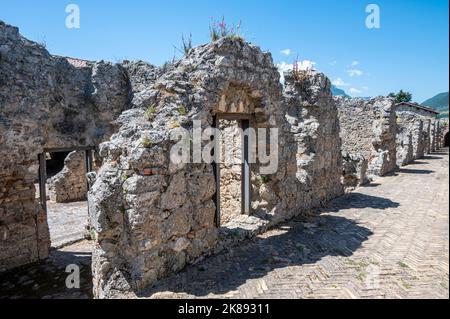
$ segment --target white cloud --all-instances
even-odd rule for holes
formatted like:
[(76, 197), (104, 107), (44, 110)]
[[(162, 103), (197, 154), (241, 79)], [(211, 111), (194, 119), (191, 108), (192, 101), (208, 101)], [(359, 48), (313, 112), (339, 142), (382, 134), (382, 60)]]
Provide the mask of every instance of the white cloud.
[(315, 68), (316, 63), (312, 61), (308, 60), (303, 60), (305, 61), (301, 61), (297, 62), (297, 63), (299, 70), (314, 70)]
[(293, 69), (293, 64), (289, 64), (283, 61), (283, 62), (280, 63), (276, 65), (277, 68), (280, 73), (282, 73)]
[(350, 94), (355, 95), (362, 93), (363, 92), (355, 88), (350, 88), (349, 90)]
[[(290, 64), (283, 61), (283, 62), (280, 63), (276, 65), (277, 69), (280, 74), (280, 81), (283, 85), (284, 83), (284, 72), (288, 71), (293, 70), (293, 64)], [(312, 61), (308, 60), (303, 60), (305, 61), (301, 61), (297, 62), (298, 68), (300, 70), (306, 71), (311, 70), (315, 70), (315, 67), (316, 63)]]
[(337, 87), (345, 87), (351, 85), (345, 82), (339, 77), (331, 83), (333, 84), (333, 85)]
[(284, 76), (284, 72), (289, 71), (293, 69), (293, 64), (289, 64), (283, 61), (275, 66), (277, 67), (279, 74), (280, 72), (280, 81), (284, 86), (284, 80), (285, 80)]
[(355, 66), (359, 65), (359, 61), (356, 61), (356, 60), (352, 62), (351, 66)]
[(350, 69), (347, 71), (350, 77), (360, 76), (363, 75), (363, 71), (356, 69)]
[(286, 56), (292, 55), (291, 54), (291, 50), (289, 49), (284, 49), (286, 50), (282, 50), (281, 53)]

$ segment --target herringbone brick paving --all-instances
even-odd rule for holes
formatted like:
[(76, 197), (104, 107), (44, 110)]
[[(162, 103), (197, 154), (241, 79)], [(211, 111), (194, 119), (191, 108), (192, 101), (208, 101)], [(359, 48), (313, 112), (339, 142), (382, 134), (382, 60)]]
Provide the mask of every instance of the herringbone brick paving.
[[(137, 294), (143, 298), (407, 298), (449, 298), (448, 276), (449, 272), (449, 182), (448, 153), (441, 152), (426, 157), (390, 176), (378, 179), (371, 184), (332, 202), (312, 222), (292, 221), (240, 245), (188, 268), (180, 274), (169, 277), (147, 291)], [(0, 275), (0, 298), (92, 298), (92, 279), (90, 269), (92, 242), (84, 241), (52, 252), (50, 258), (43, 264), (25, 266)], [(81, 289), (68, 289), (65, 285), (67, 264), (78, 264), (81, 269)]]
[(231, 249), (188, 268), (180, 274), (169, 277), (150, 289), (138, 295), (144, 298), (449, 298), (449, 204), (448, 200), (449, 186), (448, 153), (441, 151), (418, 161), (389, 176), (377, 179), (371, 184), (334, 201), (309, 223), (293, 221), (270, 231), (249, 242)]

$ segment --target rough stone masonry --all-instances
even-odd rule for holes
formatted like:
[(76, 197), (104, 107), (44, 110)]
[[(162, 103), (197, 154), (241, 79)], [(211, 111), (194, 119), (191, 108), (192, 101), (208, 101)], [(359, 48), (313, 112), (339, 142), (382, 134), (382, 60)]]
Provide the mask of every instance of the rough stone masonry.
[(408, 165), (416, 159), (422, 158), (425, 154), (436, 150), (436, 122), (439, 121), (435, 118), (438, 112), (428, 108), (412, 103), (400, 103), (396, 105), (397, 121), (397, 166), (403, 166)]
[(375, 176), (382, 176), (396, 169), (396, 131), (397, 129), (396, 120), (395, 104), (392, 98), (380, 97), (370, 99), (339, 97), (334, 97), (339, 112), (340, 134), (342, 141), (342, 149), (344, 161), (345, 161), (343, 179), (347, 187), (353, 187), (367, 182), (368, 178)]
[(34, 184), (38, 177), (38, 154), (56, 148), (72, 148), (98, 145), (114, 131), (113, 121), (128, 105), (130, 86), (127, 74), (122, 66), (104, 62), (89, 63), (81, 67), (72, 66), (66, 58), (52, 56), (40, 45), (30, 41), (21, 36), (17, 28), (0, 21), (0, 156), (0, 271), (36, 261), (47, 257), (50, 244), (46, 215), (35, 198), (35, 188)]
[(63, 170), (48, 180), (48, 187), (50, 200), (59, 203), (63, 203), (86, 200), (87, 198), (87, 185), (85, 161), (85, 153), (82, 151), (74, 151), (69, 154), (64, 161), (64, 166)]
[[(38, 155), (53, 149), (88, 147), (98, 148), (101, 165), (98, 171), (89, 173), (88, 178), (91, 188), (88, 193), (91, 227), (96, 233), (92, 264), (95, 298), (115, 298), (132, 290), (137, 291), (199, 259), (266, 230), (271, 226), (320, 206), (343, 194), (342, 171), (346, 185), (364, 184), (369, 176), (386, 174), (396, 169), (396, 111), (392, 99), (381, 97), (369, 100), (332, 98), (330, 79), (316, 71), (291, 71), (286, 73), (284, 87), (270, 54), (238, 38), (228, 37), (194, 48), (183, 58), (161, 69), (141, 61), (118, 64), (95, 62), (74, 63), (73, 59), (51, 56), (43, 47), (20, 36), (18, 29), (0, 21), (0, 207), (0, 271), (46, 258), (50, 244), (46, 216), (35, 196), (34, 184), (38, 176)], [(226, 215), (226, 222), (219, 226), (216, 219), (217, 183), (215, 165), (208, 163), (176, 163), (169, 158), (176, 141), (170, 135), (181, 128), (191, 131), (195, 121), (200, 121), (203, 129), (221, 125), (214, 120), (224, 115), (248, 118), (252, 129), (278, 129), (276, 145), (268, 144), (267, 149), (277, 145), (277, 171), (263, 174), (264, 165), (258, 162), (250, 166), (251, 213), (247, 214), (231, 213)], [(438, 121), (430, 126), (430, 148), (439, 147), (441, 139)], [(222, 172), (234, 189), (242, 178), (239, 174), (229, 175), (233, 167), (222, 166)], [(228, 198), (239, 196), (235, 190), (223, 189)], [(229, 212), (238, 207), (232, 202), (227, 208)], [(208, 135), (203, 147), (212, 142)], [(234, 144), (235, 151), (239, 154), (238, 143)]]
[[(139, 290), (205, 255), (219, 250), (228, 244), (263, 231), (269, 226), (292, 217), (342, 194), (340, 180), (341, 164), (339, 130), (336, 107), (332, 99), (329, 80), (320, 73), (307, 74), (303, 77), (295, 77), (288, 74), (284, 94), (279, 81), (279, 74), (272, 61), (271, 55), (254, 46), (237, 39), (224, 38), (209, 44), (192, 49), (186, 57), (177, 62), (152, 85), (142, 86), (141, 92), (136, 92), (132, 109), (124, 112), (117, 121), (121, 124), (119, 132), (99, 147), (104, 163), (89, 194), (90, 209), (94, 227), (97, 233), (97, 245), (93, 254), (94, 294), (100, 298), (112, 298), (131, 290)], [(278, 145), (278, 169), (275, 174), (261, 175), (259, 163), (252, 165), (252, 214), (237, 216), (221, 228), (216, 228), (214, 195), (217, 190), (212, 164), (174, 164), (170, 159), (170, 149), (175, 142), (170, 139), (170, 133), (180, 127), (191, 129), (194, 120), (200, 120), (204, 127), (213, 125), (213, 117), (223, 114), (245, 115), (250, 117), (253, 128), (279, 128)]]

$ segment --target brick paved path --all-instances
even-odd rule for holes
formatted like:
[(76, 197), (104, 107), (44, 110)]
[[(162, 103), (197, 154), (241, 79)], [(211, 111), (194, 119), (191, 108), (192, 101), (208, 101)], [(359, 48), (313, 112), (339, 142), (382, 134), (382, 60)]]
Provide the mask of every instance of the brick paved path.
[(58, 248), (74, 242), (84, 238), (85, 232), (86, 234), (85, 228), (88, 222), (88, 208), (87, 201), (68, 203), (55, 203), (47, 200), (48, 221), (52, 247)]
[[(230, 298), (449, 298), (449, 262), (449, 179), (448, 152), (431, 155), (390, 176), (378, 179), (371, 185), (361, 188), (333, 202), (309, 223), (292, 221), (237, 247), (188, 268), (181, 273), (162, 281), (155, 287), (138, 295), (145, 298), (205, 298), (209, 297)], [(49, 260), (42, 264), (27, 266), (0, 275), (0, 298), (92, 298), (92, 280), (89, 266), (91, 257), (92, 242), (84, 241), (52, 252)], [(70, 264), (76, 264), (81, 266), (81, 289), (68, 290), (65, 286), (65, 267)]]
[(313, 222), (306, 224), (294, 221), (269, 232), (250, 242), (187, 268), (184, 272), (166, 279), (148, 291), (141, 293), (139, 297), (162, 298), (341, 298), (449, 298), (449, 180), (448, 155), (442, 151), (424, 158), (413, 165), (409, 165), (393, 175), (376, 180), (373, 184), (359, 189), (331, 203)]
[[(0, 299), (88, 299), (93, 297), (92, 290), (91, 260), (92, 242), (84, 240), (57, 250), (53, 249), (48, 260), (37, 264), (20, 267), (5, 273), (0, 273)], [(67, 276), (66, 269), (67, 265), (77, 265), (80, 270), (80, 289), (68, 289), (65, 284)]]
[[(82, 201), (67, 203), (58, 203), (50, 201), (47, 195), (47, 217), (52, 247), (57, 248), (76, 242), (84, 238), (85, 232), (85, 228), (88, 222), (88, 205), (87, 201)], [(39, 184), (35, 184), (36, 194), (36, 198), (38, 201), (40, 196), (39, 189)], [(48, 185), (46, 183), (47, 190), (47, 194), (49, 194)]]

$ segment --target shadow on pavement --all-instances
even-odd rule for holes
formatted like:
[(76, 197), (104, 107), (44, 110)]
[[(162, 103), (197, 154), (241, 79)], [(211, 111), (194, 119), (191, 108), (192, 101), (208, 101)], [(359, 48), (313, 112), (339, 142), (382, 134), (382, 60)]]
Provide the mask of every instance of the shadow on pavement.
[(431, 170), (422, 170), (416, 169), (402, 168), (397, 171), (399, 172), (409, 174), (423, 174), (421, 175), (431, 174), (435, 172)]
[[(87, 252), (72, 251), (52, 250), (49, 259), (42, 262), (20, 267), (10, 271), (0, 274), (0, 299), (82, 299), (93, 298), (92, 290), (91, 253)], [(67, 265), (77, 265), (80, 270), (80, 289), (70, 289), (66, 287), (66, 278), (71, 274), (66, 272)]]
[(292, 221), (273, 230), (277, 234), (264, 238), (256, 238), (210, 258), (194, 266), (189, 266), (182, 272), (162, 280), (153, 287), (138, 293), (138, 297), (149, 297), (156, 293), (169, 291), (188, 294), (202, 297), (212, 294), (223, 294), (237, 289), (249, 280), (263, 277), (274, 269), (315, 263), (326, 256), (351, 256), (372, 233), (369, 229), (361, 226), (351, 220), (342, 217), (326, 215), (320, 215), (314, 224), (304, 224), (298, 221)]

